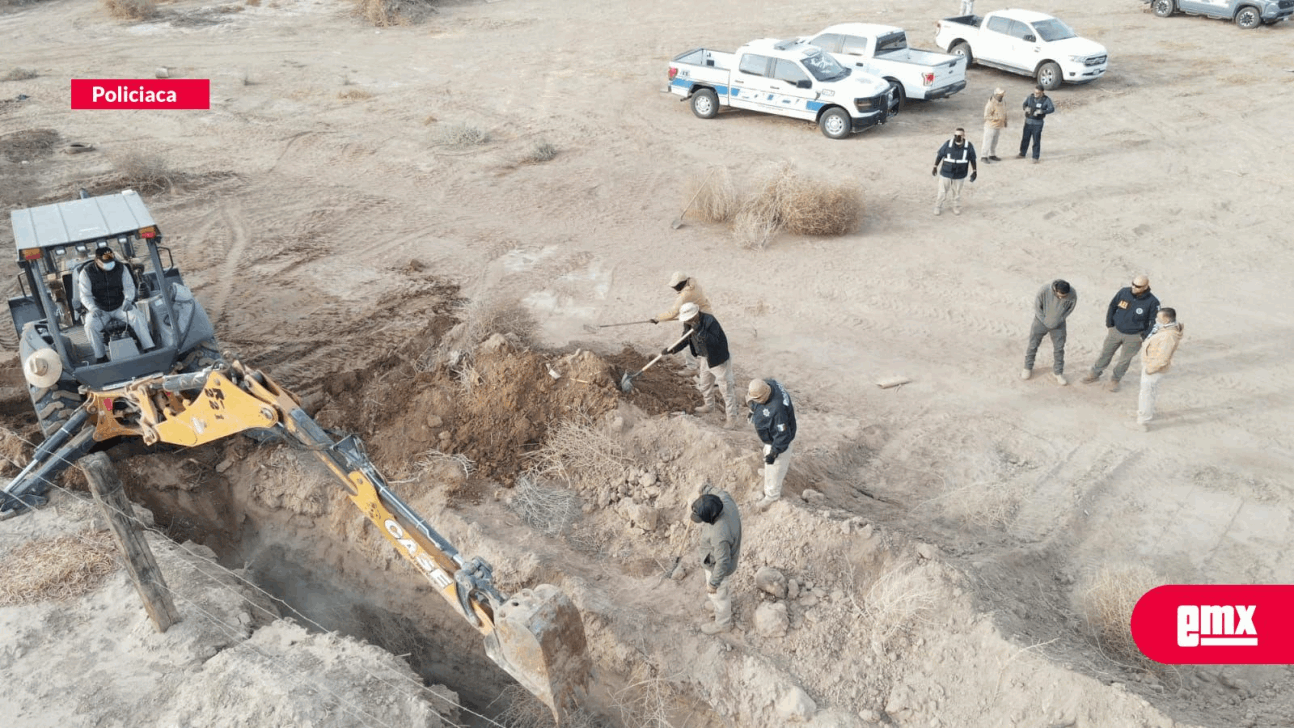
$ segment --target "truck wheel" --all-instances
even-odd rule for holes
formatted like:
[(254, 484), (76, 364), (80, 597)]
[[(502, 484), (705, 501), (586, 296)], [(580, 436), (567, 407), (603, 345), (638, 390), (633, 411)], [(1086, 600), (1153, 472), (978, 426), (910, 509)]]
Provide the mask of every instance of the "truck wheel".
[(1261, 23), (1261, 15), (1258, 9), (1251, 6), (1245, 6), (1240, 9), (1235, 18), (1235, 22), (1237, 26), (1243, 29), (1252, 29), (1258, 27)]
[(1050, 91), (1060, 86), (1062, 82), (1062, 71), (1058, 64), (1054, 62), (1049, 61), (1042, 64), (1037, 71), (1037, 82), (1045, 90)]
[(28, 385), (29, 392), (42, 431), (47, 438), (61, 427), (83, 403), (83, 398), (76, 392), (77, 386), (75, 381), (60, 379), (54, 386), (38, 390)]
[(1154, 0), (1152, 7), (1154, 14), (1160, 17), (1169, 17), (1174, 13), (1175, 7), (1174, 0)]
[(902, 84), (894, 79), (886, 79), (890, 84), (896, 100), (895, 113), (902, 111), (906, 103), (906, 96)]
[(973, 61), (970, 45), (963, 41), (957, 41), (951, 45), (949, 50), (950, 54), (955, 55), (966, 57), (968, 67)]
[(842, 109), (838, 107), (829, 108), (820, 118), (819, 125), (822, 133), (830, 139), (844, 139), (850, 135), (852, 128), (852, 122), (850, 116)]
[(690, 104), (693, 112), (698, 117), (704, 119), (711, 119), (718, 115), (719, 105), (716, 92), (711, 89), (704, 88), (699, 90), (692, 95)]

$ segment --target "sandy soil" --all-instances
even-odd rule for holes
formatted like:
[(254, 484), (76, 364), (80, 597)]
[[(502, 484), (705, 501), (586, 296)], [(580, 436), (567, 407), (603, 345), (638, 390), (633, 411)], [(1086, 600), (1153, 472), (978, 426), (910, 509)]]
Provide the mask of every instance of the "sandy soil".
[[(656, 661), (697, 666), (678, 682), (738, 725), (776, 725), (770, 698), (800, 684), (837, 725), (893, 719), (900, 725), (1289, 725), (1291, 672), (1285, 667), (1186, 670), (1170, 679), (1114, 664), (1082, 637), (1083, 583), (1104, 565), (1143, 564), (1170, 582), (1291, 582), (1291, 420), (1287, 380), (1292, 304), (1277, 294), (1293, 265), (1282, 202), (1292, 179), (1282, 156), (1289, 113), (1289, 24), (1247, 32), (1214, 20), (1153, 17), (1131, 0), (1040, 5), (1111, 49), (1111, 73), (1093, 85), (1056, 90), (1040, 166), (1013, 158), (1017, 117), (1003, 139), (1007, 162), (983, 166), (959, 217), (931, 215), (930, 159), (953, 126), (977, 130), (985, 95), (1000, 84), (1014, 107), (1032, 83), (1027, 79), (974, 68), (968, 90), (943, 103), (916, 104), (885, 127), (835, 143), (804, 123), (738, 112), (702, 122), (662, 90), (667, 58), (700, 44), (728, 50), (755, 36), (808, 33), (849, 18), (900, 24), (928, 46), (934, 20), (956, 9), (952, 3), (746, 3), (506, 1), (447, 5), (424, 26), (376, 30), (350, 18), (336, 3), (271, 1), (233, 13), (194, 3), (167, 4), (159, 22), (118, 23), (92, 4), (55, 0), (0, 14), (4, 64), (37, 70), (36, 79), (0, 82), (0, 112), (0, 200), (9, 208), (114, 185), (114, 158), (134, 150), (164, 155), (176, 185), (148, 202), (225, 342), (302, 394), (330, 402), (329, 377), (380, 367), (392, 350), (413, 347), (447, 306), (446, 280), (473, 302), (522, 303), (536, 322), (530, 336), (547, 346), (617, 352), (626, 341), (651, 352), (674, 334), (674, 327), (583, 330), (585, 325), (643, 319), (668, 305), (664, 281), (680, 267), (702, 280), (730, 337), (739, 380), (776, 375), (797, 395), (804, 463), (793, 491), (813, 484), (826, 507), (876, 525), (899, 545), (877, 564), (896, 564), (913, 538), (940, 547), (929, 578), (947, 591), (948, 614), (882, 670), (807, 643), (801, 661), (783, 643), (750, 638), (711, 642), (689, 634), (644, 648)], [(1151, 433), (1129, 431), (1137, 393), (1018, 378), (1031, 297), (1046, 280), (1067, 277), (1081, 297), (1070, 327), (1067, 371), (1075, 381), (1097, 354), (1108, 297), (1140, 272), (1188, 330), (1161, 397), (1162, 420)], [(831, 239), (781, 237), (763, 252), (740, 251), (724, 229), (695, 222), (671, 231), (690, 181), (715, 164), (741, 177), (782, 159), (810, 173), (858, 178), (866, 188), (868, 216), (857, 234)], [(650, 600), (652, 579), (619, 567), (668, 553), (683, 536), (676, 528), (668, 545), (624, 545), (625, 557), (528, 571), (532, 579), (596, 569), (616, 588), (562, 582), (603, 618), (593, 627), (612, 662), (634, 626), (662, 629), (683, 619)], [(213, 83), (211, 112), (141, 113), (68, 111), (68, 77), (148, 77), (158, 65)], [(806, 556), (797, 568), (772, 554), (800, 548), (852, 549), (790, 506), (751, 520), (751, 553), (793, 573), (826, 566)], [(540, 542), (502, 524), (490, 501), (460, 513), (464, 536), (504, 563)], [(462, 123), (489, 130), (486, 144), (462, 149), (443, 144), (445, 126)], [(685, 503), (690, 474), (728, 471), (728, 460), (683, 465), (667, 496)], [(750, 433), (718, 433), (710, 422), (703, 435), (749, 460)], [(857, 695), (835, 691), (822, 676), (824, 654), (860, 687)], [(693, 619), (700, 587), (690, 583), (669, 597)], [(541, 139), (559, 148), (552, 162), (521, 163)], [(624, 621), (638, 591), (654, 609), (642, 624)], [(871, 382), (898, 373), (913, 383), (882, 391)], [(58, 154), (72, 140), (96, 144), (91, 154)], [(977, 702), (984, 692), (1008, 694), (1011, 708)], [(655, 468), (659, 450), (642, 449), (640, 467)], [(673, 419), (642, 424), (663, 439)], [(956, 642), (946, 653), (928, 648), (938, 638)], [(749, 496), (755, 469), (734, 486)]]

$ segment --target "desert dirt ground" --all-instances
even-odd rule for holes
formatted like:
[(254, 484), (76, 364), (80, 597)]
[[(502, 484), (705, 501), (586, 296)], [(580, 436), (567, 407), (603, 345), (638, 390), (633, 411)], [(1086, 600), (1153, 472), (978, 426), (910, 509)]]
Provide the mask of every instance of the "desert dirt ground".
[[(749, 517), (751, 559), (773, 563), (780, 545), (852, 554), (855, 538), (820, 535), (809, 511), (859, 516), (900, 543), (931, 543), (956, 617), (922, 627), (957, 643), (948, 664), (918, 665), (900, 657), (861, 693), (832, 691), (809, 658), (830, 645), (804, 642), (800, 657), (756, 636), (719, 647), (690, 632), (700, 587), (690, 581), (653, 603), (652, 579), (623, 568), (608, 591), (598, 638), (614, 643), (616, 615), (659, 609), (646, 623), (690, 647), (643, 646), (644, 654), (722, 672), (741, 659), (803, 686), (820, 705), (819, 724), (980, 725), (1290, 725), (1290, 668), (1187, 668), (1167, 675), (1118, 664), (1083, 636), (1083, 587), (1104, 568), (1141, 565), (1165, 582), (1292, 582), (1290, 359), (1294, 305), (1281, 293), (1290, 274), (1288, 120), (1293, 110), (1289, 23), (1247, 32), (1217, 20), (1154, 17), (1134, 0), (1038, 4), (1110, 49), (1111, 71), (1097, 83), (1052, 92), (1058, 112), (1047, 121), (1041, 165), (1014, 159), (1021, 119), (1013, 114), (998, 155), (967, 188), (961, 216), (932, 216), (934, 151), (957, 125), (978, 145), (982, 103), (998, 84), (1017, 108), (1031, 79), (972, 68), (967, 90), (946, 101), (913, 105), (886, 125), (838, 142), (808, 124), (742, 112), (703, 122), (663, 90), (667, 59), (696, 45), (729, 50), (754, 37), (806, 34), (851, 18), (904, 26), (915, 43), (931, 49), (935, 19), (955, 13), (956, 3), (548, 2), (521, 0), (445, 4), (422, 25), (374, 29), (336, 3), (273, 1), (250, 7), (168, 3), (153, 22), (114, 21), (96, 4), (52, 0), (0, 11), (0, 72), (28, 67), (35, 78), (0, 82), (0, 193), (6, 209), (113, 187), (121, 154), (162, 155), (174, 183), (147, 199), (225, 344), (324, 406), (363, 385), (394, 397), (368, 409), (368, 432), (400, 436), (387, 420), (406, 403), (389, 381), (373, 384), (365, 373), (390, 370), (393, 351), (413, 352), (452, 299), (519, 303), (533, 318), (532, 343), (553, 350), (654, 351), (676, 334), (673, 326), (584, 330), (586, 325), (643, 319), (666, 307), (670, 272), (680, 268), (702, 281), (729, 336), (739, 380), (774, 375), (796, 394), (803, 462), (790, 491), (812, 486), (823, 498)], [(858, 232), (837, 238), (779, 237), (762, 251), (739, 249), (728, 229), (694, 220), (670, 230), (696, 179), (720, 165), (741, 181), (782, 160), (809, 174), (860, 181), (867, 209)], [(1119, 393), (1076, 383), (1098, 353), (1108, 298), (1140, 272), (1185, 324), (1186, 336), (1161, 391), (1161, 415), (1149, 433), (1130, 430), (1137, 397), (1135, 368)], [(183, 77), (212, 79), (210, 112), (69, 112), (68, 78), (150, 77), (158, 66)], [(1033, 380), (1019, 380), (1031, 299), (1041, 285), (1063, 276), (1080, 294), (1069, 328), (1066, 388), (1052, 382), (1046, 341)], [(755, 437), (661, 414), (627, 429), (687, 449), (683, 432), (744, 463), (754, 458)], [(539, 540), (512, 542), (489, 498), (444, 517), (461, 519), (462, 535), (505, 562)], [(708, 692), (700, 671), (683, 680), (714, 721), (771, 726), (782, 720)], [(755, 487), (709, 450), (705, 466), (678, 467), (673, 498), (681, 509), (690, 475), (728, 472), (743, 504)], [(1019, 705), (985, 712), (955, 668), (988, 671), (992, 693), (1016, 693)], [(552, 549), (528, 577), (607, 571), (606, 564)], [(489, 132), (483, 145), (448, 146), (444, 129), (463, 123)], [(559, 150), (551, 162), (521, 162), (539, 141)], [(781, 690), (748, 679), (751, 704)], [(640, 467), (657, 468), (658, 450), (634, 446)], [(59, 154), (67, 142), (94, 143), (94, 153)], [(912, 383), (882, 391), (873, 382), (896, 374)], [(21, 425), (21, 401), (4, 413)], [(340, 423), (352, 413), (324, 407)]]

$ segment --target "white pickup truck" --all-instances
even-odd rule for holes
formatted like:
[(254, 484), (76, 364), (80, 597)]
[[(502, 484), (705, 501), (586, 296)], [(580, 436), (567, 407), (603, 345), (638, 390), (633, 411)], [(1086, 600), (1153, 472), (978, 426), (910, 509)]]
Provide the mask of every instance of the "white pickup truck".
[(1045, 90), (1055, 89), (1063, 83), (1086, 83), (1099, 78), (1108, 68), (1108, 55), (1105, 47), (1093, 41), (1078, 37), (1072, 29), (1055, 17), (1034, 11), (1009, 9), (989, 13), (982, 18), (971, 14), (937, 21), (936, 45), (954, 54), (965, 56), (969, 62), (1034, 77)]
[(690, 101), (693, 114), (704, 119), (714, 118), (723, 105), (813, 121), (827, 137), (837, 140), (884, 122), (896, 109), (895, 96), (888, 82), (860, 70), (844, 68), (829, 54), (801, 40), (762, 39), (748, 43), (733, 53), (698, 48), (679, 55), (669, 63), (669, 91)]
[(861, 69), (886, 80), (895, 87), (899, 108), (909, 99), (930, 100), (949, 97), (965, 88), (967, 59), (963, 57), (909, 48), (904, 30), (898, 27), (860, 23), (831, 25), (807, 41), (829, 52), (844, 66)]

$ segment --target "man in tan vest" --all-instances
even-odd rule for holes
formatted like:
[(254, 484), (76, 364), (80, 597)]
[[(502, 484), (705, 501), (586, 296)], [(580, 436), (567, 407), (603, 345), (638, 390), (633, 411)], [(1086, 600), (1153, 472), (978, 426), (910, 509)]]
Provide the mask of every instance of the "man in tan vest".
[[(701, 313), (714, 315), (711, 305), (698, 282), (681, 271), (674, 271), (667, 285), (678, 293), (671, 308), (651, 319), (651, 323), (657, 324), (663, 321), (676, 320), (683, 305), (687, 303), (695, 303), (699, 308)], [(684, 348), (685, 366), (681, 373), (686, 374), (696, 374), (698, 370), (698, 359), (688, 350)]]
[(1168, 372), (1171, 366), (1173, 356), (1183, 335), (1183, 327), (1176, 319), (1175, 309), (1170, 308), (1160, 308), (1157, 315), (1155, 328), (1145, 341), (1142, 348), (1142, 368), (1137, 419), (1137, 425), (1140, 430), (1147, 431), (1155, 413), (1158, 388), (1164, 374)]
[(984, 109), (984, 135), (981, 150), (983, 159), (987, 162), (1002, 161), (996, 155), (996, 147), (1001, 131), (1007, 127), (1008, 120), (1007, 111), (1004, 102), (1005, 90), (999, 87), (988, 100)]

